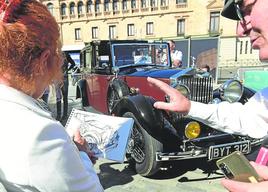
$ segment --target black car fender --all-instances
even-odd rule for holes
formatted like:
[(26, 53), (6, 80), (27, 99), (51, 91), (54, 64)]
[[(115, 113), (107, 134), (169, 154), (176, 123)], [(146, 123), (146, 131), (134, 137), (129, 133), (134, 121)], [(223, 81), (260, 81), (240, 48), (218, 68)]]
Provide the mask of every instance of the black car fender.
[(241, 98), (241, 100), (247, 100), (253, 96), (256, 92), (256, 91), (248, 87), (244, 86), (243, 94)]
[(88, 99), (86, 91), (87, 85), (87, 83), (85, 79), (82, 79), (77, 82), (76, 91), (76, 98), (81, 98), (82, 100), (83, 107), (84, 106), (89, 106)]
[(154, 99), (150, 97), (141, 95), (140, 94), (138, 95), (130, 96), (122, 98), (115, 106), (112, 111), (112, 115), (113, 114), (117, 116), (121, 116), (125, 113), (128, 112), (132, 112), (136, 118), (145, 130), (150, 134), (156, 136), (160, 134), (163, 127), (164, 122), (163, 115), (161, 111), (156, 109), (153, 107)]
[(109, 87), (110, 91), (112, 90), (116, 92), (119, 97), (120, 98), (121, 98), (125, 96), (130, 94), (129, 88), (126, 83), (122, 80), (117, 78), (114, 78), (111, 82), (110, 80)]

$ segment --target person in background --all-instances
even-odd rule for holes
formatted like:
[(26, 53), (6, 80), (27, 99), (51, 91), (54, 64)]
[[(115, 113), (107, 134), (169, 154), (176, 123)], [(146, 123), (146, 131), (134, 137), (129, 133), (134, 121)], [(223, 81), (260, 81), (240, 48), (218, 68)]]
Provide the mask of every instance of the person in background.
[(52, 118), (51, 114), (42, 107), (37, 100), (41, 97), (47, 87), (54, 81), (61, 81), (62, 77), (61, 67), (62, 63), (60, 36), (58, 25), (54, 18), (50, 13), (45, 5), (38, 1), (34, 0), (0, 0), (0, 39), (1, 43), (0, 50), (0, 114), (1, 118), (0, 141), (0, 181), (3, 185), (6, 191), (19, 192), (35, 192), (39, 191), (54, 192), (102, 192), (103, 190), (98, 177), (94, 170), (90, 159), (92, 156), (91, 152), (87, 150), (85, 140), (81, 136), (77, 130), (72, 138), (68, 135), (64, 128), (59, 122)]
[(210, 72), (210, 68), (209, 65), (206, 65), (201, 69), (206, 72)]
[(56, 96), (56, 120), (61, 121), (62, 119), (62, 97), (63, 99), (62, 92), (62, 88), (63, 86), (62, 82), (55, 82), (54, 84)]
[[(170, 96), (170, 103), (160, 102), (154, 103), (154, 107), (161, 109), (175, 111), (201, 121), (217, 129), (230, 133), (245, 135), (255, 138), (262, 138), (266, 136), (268, 131), (268, 87), (256, 93), (246, 104), (222, 102), (218, 104), (206, 104), (190, 101), (175, 89), (174, 89), (163, 82), (152, 78), (148, 78), (149, 82), (158, 87)], [(264, 0), (225, 0), (225, 4), (222, 13), (223, 16), (234, 20), (238, 20), (237, 31), (238, 36), (249, 36), (252, 44), (252, 49), (259, 49), (259, 59), (262, 61), (268, 61), (268, 3)], [(263, 177), (264, 181), (257, 183), (246, 183), (224, 179), (222, 181), (223, 186), (230, 191), (241, 192), (263, 192), (268, 191), (268, 167), (257, 165), (253, 163), (254, 166), (259, 175)]]
[(172, 40), (168, 41), (168, 42), (170, 50), (171, 58), (172, 66), (175, 67), (182, 67), (182, 52), (175, 49), (176, 47), (176, 45), (174, 41)]
[(41, 98), (45, 103), (48, 103), (49, 94), (50, 90), (49, 89), (49, 85), (45, 90)]
[[(57, 119), (59, 120), (63, 120), (67, 118), (68, 110), (68, 93), (69, 81), (68, 72), (76, 66), (74, 61), (71, 57), (69, 53), (65, 51), (64, 53), (63, 51), (63, 57), (64, 59), (62, 67), (63, 75), (64, 75), (63, 84), (62, 86), (58, 85), (56, 85), (56, 98), (57, 99), (56, 103), (57, 107)], [(61, 102), (63, 99), (63, 113), (61, 117), (61, 108), (62, 104)], [(61, 90), (61, 93), (60, 95), (59, 91)], [(60, 89), (60, 90), (57, 90), (58, 89)]]

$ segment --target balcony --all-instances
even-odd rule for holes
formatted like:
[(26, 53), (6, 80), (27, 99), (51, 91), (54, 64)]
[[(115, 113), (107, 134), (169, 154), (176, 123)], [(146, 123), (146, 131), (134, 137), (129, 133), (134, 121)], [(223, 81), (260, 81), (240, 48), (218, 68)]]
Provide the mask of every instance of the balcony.
[(113, 15), (117, 15), (121, 12), (118, 10), (114, 10), (113, 13)]
[(138, 13), (139, 11), (139, 9), (135, 8), (134, 8), (130, 11), (133, 13)]
[(163, 10), (167, 10), (168, 8), (168, 6), (167, 5), (164, 5), (160, 6), (160, 9)]
[(151, 11), (157, 11), (158, 9), (158, 7), (154, 6), (155, 7), (151, 7)]
[(95, 16), (101, 16), (103, 14), (100, 12), (95, 12)]
[(147, 7), (145, 7), (140, 9), (142, 10), (140, 11), (145, 12), (149, 10), (149, 8)]
[(86, 13), (86, 17), (91, 17), (93, 15), (92, 12), (88, 12), (90, 13)]
[(176, 8), (186, 8), (188, 6), (187, 3), (177, 3), (176, 6)]
[(75, 14), (71, 14), (70, 17), (70, 19), (74, 19), (75, 18)]
[(129, 13), (129, 10), (125, 9), (121, 11), (123, 12), (121, 13)]
[(69, 17), (66, 15), (62, 15), (61, 18), (63, 20), (65, 20)]
[(79, 13), (78, 16), (78, 18), (81, 18), (85, 16), (85, 14), (81, 13)]
[(111, 11), (104, 11), (104, 15), (106, 16), (111, 14)]

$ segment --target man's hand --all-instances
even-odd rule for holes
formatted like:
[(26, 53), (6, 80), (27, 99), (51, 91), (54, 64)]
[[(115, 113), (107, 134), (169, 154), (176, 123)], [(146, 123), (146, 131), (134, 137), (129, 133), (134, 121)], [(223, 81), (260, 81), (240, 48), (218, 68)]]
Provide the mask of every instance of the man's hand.
[(88, 144), (85, 139), (86, 138), (82, 137), (79, 130), (76, 130), (74, 133), (74, 137), (73, 139), (79, 151), (83, 151), (83, 152), (87, 153), (87, 154), (91, 160), (93, 164), (95, 164), (97, 159), (99, 159), (94, 156), (94, 153), (90, 151)]
[(170, 97), (170, 103), (158, 101), (154, 103), (154, 107), (160, 109), (166, 110), (183, 113), (184, 114), (188, 114), (189, 110), (190, 110), (191, 104), (189, 100), (178, 91), (167, 84), (159, 80), (152, 78), (148, 77), (147, 80), (152, 84), (157, 87)]
[(223, 179), (221, 182), (221, 183), (225, 188), (231, 192), (268, 192), (268, 168), (267, 166), (259, 165), (253, 162), (251, 162), (251, 164), (255, 169), (259, 175), (261, 177), (265, 180), (264, 181), (257, 183), (248, 183), (235, 181), (227, 179)]

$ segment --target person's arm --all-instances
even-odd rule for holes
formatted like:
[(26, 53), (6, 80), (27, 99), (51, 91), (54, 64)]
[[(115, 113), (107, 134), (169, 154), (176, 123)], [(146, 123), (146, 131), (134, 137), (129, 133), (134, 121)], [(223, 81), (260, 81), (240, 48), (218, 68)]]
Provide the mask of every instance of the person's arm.
[[(229, 133), (243, 135), (247, 135), (254, 138), (261, 138), (267, 134), (267, 128), (268, 124), (255, 109), (257, 107), (262, 107), (260, 103), (258, 103), (252, 98), (249, 102), (244, 105), (240, 103), (234, 103), (222, 102), (218, 104), (205, 104), (191, 101), (191, 108), (187, 116), (194, 119), (198, 120), (216, 129)], [(251, 104), (255, 102), (255, 106)]]
[(206, 104), (195, 102), (191, 102), (191, 107), (189, 111), (188, 116), (192, 118), (200, 121), (217, 129), (221, 130), (225, 132), (238, 134), (243, 135), (247, 135), (254, 138), (261, 138), (268, 134), (268, 108), (267, 89), (257, 93), (251, 98), (250, 98), (248, 102), (243, 105), (238, 102), (236, 103), (222, 102), (218, 104)]
[(74, 61), (71, 57), (69, 53), (66, 53), (66, 59), (68, 62), (68, 63), (72, 64), (68, 67), (68, 71), (74, 68), (76, 65)]
[(190, 101), (181, 94), (175, 89), (171, 87), (167, 84), (161, 81), (152, 78), (148, 78), (148, 81), (166, 93), (170, 98), (170, 103), (162, 102), (156, 102), (154, 105), (155, 108), (178, 112), (188, 116), (189, 117), (200, 121), (214, 128), (224, 131), (224, 132), (240, 134), (244, 135), (248, 135), (254, 138), (262, 138), (267, 134), (268, 130), (268, 99), (266, 98), (268, 95), (268, 88), (259, 93), (254, 95), (244, 106), (240, 103), (235, 103), (231, 104), (227, 102), (223, 102), (219, 104), (205, 104), (197, 102)]
[(65, 131), (63, 127), (58, 124), (54, 123), (50, 123), (44, 128), (42, 132), (37, 135), (35, 142), (32, 146), (32, 152), (29, 156), (29, 171), (31, 183), (29, 184), (37, 187), (39, 191), (45, 191), (49, 192), (62, 191), (71, 192), (69, 191), (84, 192), (102, 192), (103, 189), (99, 181), (99, 179), (92, 166), (92, 164), (85, 152), (79, 152), (75, 145)]

